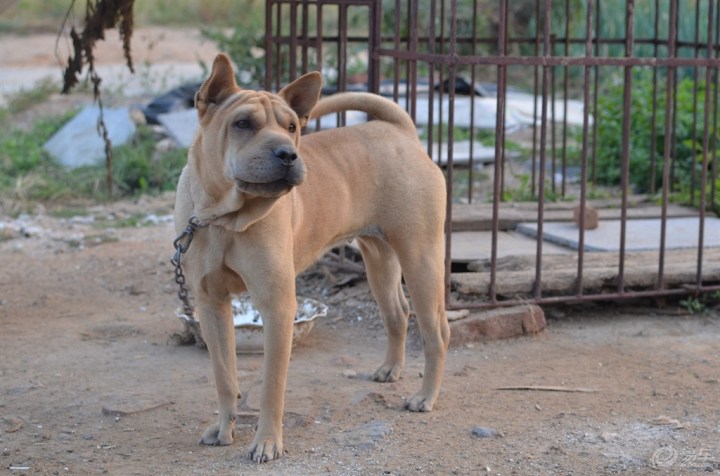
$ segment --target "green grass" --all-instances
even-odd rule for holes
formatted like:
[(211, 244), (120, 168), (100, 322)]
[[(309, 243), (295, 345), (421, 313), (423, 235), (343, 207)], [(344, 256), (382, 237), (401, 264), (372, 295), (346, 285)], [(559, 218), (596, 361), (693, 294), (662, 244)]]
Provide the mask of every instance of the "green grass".
[(59, 81), (48, 76), (38, 81), (30, 88), (22, 89), (14, 94), (9, 99), (5, 109), (8, 114), (14, 114), (26, 111), (32, 107), (47, 101), (51, 95), (60, 91), (60, 85)]
[[(72, 170), (65, 169), (41, 147), (73, 114), (69, 113), (62, 116), (38, 120), (30, 131), (13, 131), (0, 134), (0, 201), (15, 201), (70, 202), (74, 199), (90, 199), (103, 200), (108, 197), (105, 183), (106, 169), (104, 164), (82, 167)], [(146, 193), (157, 193), (174, 190), (180, 173), (186, 161), (186, 150), (179, 149), (161, 153), (155, 153), (156, 138), (149, 127), (140, 126), (132, 143), (113, 149), (113, 176), (116, 188), (113, 192), (113, 197), (118, 198)], [(77, 214), (77, 210), (69, 209), (68, 213)]]

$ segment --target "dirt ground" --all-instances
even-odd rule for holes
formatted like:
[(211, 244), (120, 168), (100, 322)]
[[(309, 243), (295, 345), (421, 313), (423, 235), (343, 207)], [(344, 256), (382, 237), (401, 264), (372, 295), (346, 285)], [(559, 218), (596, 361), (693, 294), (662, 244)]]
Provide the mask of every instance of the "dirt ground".
[[(368, 379), (383, 357), (385, 341), (383, 326), (363, 280), (335, 289), (320, 268), (299, 279), (300, 294), (325, 301), (331, 310), (293, 351), (286, 403), (285, 437), (286, 457), (266, 465), (251, 464), (244, 453), (252, 438), (262, 376), (260, 356), (239, 356), (238, 371), (243, 394), (237, 441), (230, 447), (202, 447), (196, 443), (204, 428), (215, 420), (216, 399), (209, 358), (203, 349), (175, 345), (170, 336), (182, 328), (173, 313), (178, 304), (170, 259), (174, 230), (168, 219), (174, 199), (168, 195), (90, 207), (82, 217), (54, 218), (43, 212), (0, 219), (0, 474), (44, 474), (348, 474), (683, 474), (720, 472), (720, 320), (718, 310), (690, 316), (673, 304), (664, 308), (613, 305), (547, 308), (548, 328), (537, 336), (481, 343), (450, 349), (441, 400), (431, 414), (415, 414), (402, 411), (403, 400), (418, 389), (422, 364), (421, 344), (413, 322), (404, 377), (397, 383), (379, 384)], [(554, 386), (574, 391), (501, 390), (501, 387)], [(131, 217), (140, 217), (141, 226), (119, 226)]]

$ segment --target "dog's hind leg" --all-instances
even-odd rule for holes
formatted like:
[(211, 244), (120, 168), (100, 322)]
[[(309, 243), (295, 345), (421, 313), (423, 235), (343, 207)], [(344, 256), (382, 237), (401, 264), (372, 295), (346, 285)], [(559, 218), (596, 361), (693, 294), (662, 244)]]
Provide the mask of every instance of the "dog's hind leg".
[(374, 380), (384, 382), (398, 381), (405, 362), (405, 352), (406, 338), (409, 314), (409, 307), (402, 288), (401, 279), (401, 268), (396, 254), (386, 242), (379, 238), (364, 237), (358, 240), (366, 267), (368, 280), (374, 297), (377, 302), (383, 317), (388, 338), (385, 361), (375, 372), (373, 376)]
[(236, 401), (240, 395), (237, 378), (234, 327), (229, 296), (217, 299), (208, 296), (203, 293), (199, 293), (197, 303), (197, 310), (199, 317), (202, 335), (207, 345), (212, 362), (219, 403), (219, 415), (218, 422), (207, 429), (200, 439), (200, 444), (215, 445), (230, 445), (233, 441), (236, 416)]
[(417, 318), (422, 338), (425, 358), (425, 366), (421, 390), (406, 402), (405, 408), (411, 411), (431, 411), (439, 395), (447, 350), (449, 344), (450, 332), (445, 310), (444, 293), (444, 273), (443, 246), (442, 239), (435, 243), (428, 243), (421, 249), (409, 247), (397, 248), (403, 252), (400, 257), (407, 286)]

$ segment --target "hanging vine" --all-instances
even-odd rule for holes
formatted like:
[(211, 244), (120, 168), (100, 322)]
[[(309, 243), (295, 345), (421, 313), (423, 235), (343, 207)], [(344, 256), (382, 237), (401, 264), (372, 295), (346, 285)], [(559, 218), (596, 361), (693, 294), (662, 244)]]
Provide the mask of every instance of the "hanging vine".
[[(133, 30), (133, 12), (134, 0), (86, 0), (85, 20), (83, 30), (79, 33), (73, 25), (70, 31), (70, 38), (72, 42), (72, 51), (67, 60), (67, 66), (64, 70), (62, 94), (68, 94), (79, 82), (79, 78), (85, 65), (88, 65), (88, 77), (93, 87), (93, 97), (99, 108), (98, 133), (102, 136), (105, 146), (108, 196), (112, 195), (113, 186), (112, 169), (112, 145), (103, 116), (103, 106), (100, 85), (102, 81), (95, 67), (95, 60), (93, 52), (96, 42), (105, 39), (105, 30), (117, 27), (122, 41), (124, 56), (126, 64), (130, 71), (134, 73), (134, 68), (131, 53), (131, 41)], [(74, 7), (75, 0), (73, 0), (63, 23), (62, 31)]]

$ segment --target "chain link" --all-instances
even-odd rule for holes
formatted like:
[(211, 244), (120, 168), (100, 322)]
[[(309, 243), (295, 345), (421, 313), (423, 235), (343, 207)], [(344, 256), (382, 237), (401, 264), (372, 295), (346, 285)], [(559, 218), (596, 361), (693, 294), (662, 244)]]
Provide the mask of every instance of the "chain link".
[(186, 280), (182, 270), (181, 261), (182, 255), (187, 252), (192, 241), (195, 231), (206, 226), (200, 223), (196, 217), (192, 216), (189, 220), (188, 224), (184, 230), (173, 242), (175, 253), (171, 259), (171, 263), (175, 268), (175, 281), (178, 286), (178, 296), (182, 303), (185, 315), (190, 319), (194, 319), (194, 309), (190, 302), (186, 285)]

